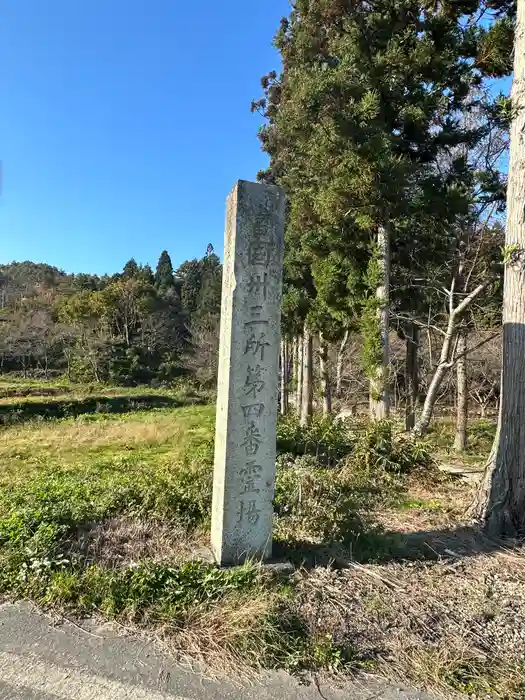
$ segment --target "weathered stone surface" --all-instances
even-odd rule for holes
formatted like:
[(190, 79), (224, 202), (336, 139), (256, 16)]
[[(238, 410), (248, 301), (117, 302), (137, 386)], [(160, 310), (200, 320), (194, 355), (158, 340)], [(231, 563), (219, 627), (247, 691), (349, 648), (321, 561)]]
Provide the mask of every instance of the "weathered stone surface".
[(223, 565), (240, 563), (247, 558), (265, 559), (271, 556), (271, 542), (275, 472), (277, 401), (280, 340), (280, 307), (281, 303), (284, 212), (284, 193), (275, 186), (239, 181), (228, 198), (225, 236), (216, 431), (211, 543), (216, 560)]

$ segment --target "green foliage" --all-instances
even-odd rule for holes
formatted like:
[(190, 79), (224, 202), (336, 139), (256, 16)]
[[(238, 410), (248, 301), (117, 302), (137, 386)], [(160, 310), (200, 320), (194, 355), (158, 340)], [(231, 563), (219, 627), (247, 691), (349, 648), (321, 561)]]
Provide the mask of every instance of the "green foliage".
[(501, 247), (502, 256), (504, 265), (510, 265), (517, 264), (523, 256), (523, 251), (518, 244), (509, 244)]
[(299, 417), (293, 412), (287, 415), (279, 417), (277, 428), (277, 448), (279, 453), (289, 453), (293, 455), (313, 455), (323, 464), (333, 464), (352, 451), (356, 439), (348, 423), (332, 416), (326, 417), (319, 413), (314, 414), (310, 422), (305, 426), (300, 425)]
[(457, 662), (454, 667), (448, 670), (444, 679), (449, 686), (455, 690), (470, 697), (490, 697), (494, 692), (493, 678), (487, 675), (487, 669), (485, 664), (477, 659), (465, 659), (467, 660)]
[[(296, 602), (297, 577), (285, 578), (267, 572), (254, 562), (230, 570), (172, 555), (173, 540), (166, 558), (137, 552), (132, 566), (112, 554), (112, 536), (94, 540), (96, 547), (86, 547), (86, 538), (117, 521), (120, 528), (126, 524), (148, 523), (184, 538), (200, 547), (200, 535), (208, 529), (211, 506), (213, 448), (213, 410), (207, 406), (122, 415), (100, 413), (33, 426), (5, 427), (6, 439), (0, 449), (3, 468), (0, 477), (0, 595), (29, 598), (41, 604), (88, 615), (94, 611), (111, 619), (142, 625), (146, 631), (169, 630), (181, 650), (188, 641), (201, 650), (194, 636), (199, 623), (206, 640), (223, 626), (228, 630), (227, 650), (234, 658), (259, 667), (340, 671), (373, 667), (373, 660), (359, 655), (343, 630), (313, 625)], [(397, 540), (377, 526), (374, 510), (428, 507), (423, 501), (409, 500), (396, 449), (401, 449), (395, 438), (366, 436), (366, 447), (375, 459), (363, 457), (364, 437), (359, 437), (362, 426), (317, 418), (304, 430), (311, 440), (328, 442), (344, 456), (327, 468), (315, 455), (279, 455), (275, 500), (275, 551), (300, 564), (322, 558), (333, 560), (381, 561), (399, 551)], [(298, 427), (288, 418), (280, 423), (281, 440), (303, 440)], [(45, 398), (28, 395), (27, 402)], [(133, 548), (133, 535), (125, 544)], [(37, 382), (25, 383), (37, 390)]]
[(374, 245), (367, 269), (366, 280), (367, 291), (364, 300), (360, 323), (363, 345), (361, 358), (363, 369), (367, 377), (374, 380), (377, 376), (378, 368), (382, 365), (383, 353), (378, 316), (381, 308), (381, 303), (377, 296), (377, 288), (381, 281), (381, 269), (379, 264), (377, 247)]
[(468, 451), (474, 454), (479, 454), (483, 455), (489, 453), (495, 438), (496, 430), (496, 425), (494, 421), (481, 419), (476, 421), (471, 421), (471, 422), (468, 428)]
[[(474, 457), (476, 464), (484, 460), (489, 454), (494, 441), (496, 430), (496, 422), (484, 419), (470, 420), (467, 431), (468, 433), (468, 445), (467, 452), (463, 457), (465, 460), (470, 456)], [(430, 428), (428, 436), (429, 442), (441, 451), (451, 451), (454, 442), (455, 430), (455, 423), (453, 419), (448, 419), (444, 418), (436, 420)]]
[(495, 22), (487, 29), (481, 29), (477, 61), (478, 67), (483, 70), (486, 75), (496, 78), (500, 78), (508, 75), (512, 72), (513, 66), (513, 50), (515, 21), (513, 17), (509, 16), (503, 16)]
[(0, 326), (0, 351), (2, 358), (2, 372), (22, 371), (24, 375), (66, 373), (69, 380), (75, 382), (117, 383), (121, 385), (149, 384), (156, 381), (169, 381), (188, 371), (196, 372), (187, 360), (192, 350), (199, 351), (194, 325), (204, 321), (217, 339), (220, 312), (222, 265), (210, 245), (204, 258), (182, 264), (181, 271), (196, 264), (199, 276), (196, 303), (185, 293), (186, 306), (181, 302), (180, 289), (187, 290), (187, 280), (175, 279), (169, 254), (165, 251), (161, 254), (155, 278), (149, 265), (139, 265), (132, 257), (125, 265), (122, 273), (103, 277), (83, 274), (71, 276), (48, 266), (29, 263), (15, 263), (0, 268), (0, 298), (3, 322)]
[(338, 470), (327, 470), (320, 467), (313, 457), (303, 456), (294, 460), (287, 457), (282, 458), (277, 474), (274, 506), (277, 517), (277, 534), (281, 533), (289, 539), (292, 532), (306, 531), (311, 539), (327, 543), (334, 542), (346, 544), (358, 538), (363, 528), (359, 512), (367, 507), (363, 502), (359, 503), (359, 490), (354, 478), (342, 478), (342, 473)]
[(66, 281), (67, 277), (65, 273), (57, 268), (46, 264), (25, 261), (23, 262), (14, 262), (7, 265), (0, 265), (0, 289), (5, 290), (6, 293), (4, 298), (7, 303), (15, 300), (24, 294), (38, 286), (42, 286), (48, 289), (59, 286)]
[(314, 467), (341, 465), (346, 458), (351, 469), (355, 464), (359, 469), (364, 469), (368, 472), (388, 471), (394, 473), (406, 473), (420, 469), (431, 469), (434, 465), (429, 443), (423, 440), (419, 440), (400, 432), (397, 426), (389, 421), (368, 424), (345, 421), (332, 417), (326, 417), (316, 413), (307, 426), (301, 426), (298, 417), (294, 414), (279, 417), (277, 432), (277, 446), (285, 464), (291, 458), (304, 455), (305, 461), (301, 463), (305, 467), (309, 464)]
[(256, 567), (250, 565), (229, 570), (222, 570), (212, 565), (196, 561), (191, 561), (179, 566), (170, 566), (145, 562), (137, 567), (116, 571), (107, 571), (96, 565), (87, 567), (80, 575), (59, 571), (51, 575), (45, 595), (45, 602), (72, 605), (88, 611), (97, 608), (111, 617), (132, 616), (138, 619), (147, 612), (150, 621), (172, 621), (181, 616), (190, 608), (200, 603), (213, 604), (237, 592), (248, 592), (257, 584), (260, 575)]
[(296, 2), (275, 36), (275, 45), (282, 57), (282, 73), (271, 72), (260, 80), (265, 96), (251, 105), (267, 119), (259, 134), (263, 150), (270, 156), (270, 168), (259, 175), (261, 181), (281, 184), (288, 196), (283, 327), (289, 335), (298, 334), (304, 323), (332, 340), (351, 327), (361, 326), (364, 342), (363, 364), (367, 375), (375, 380), (382, 359), (376, 292), (378, 267), (370, 244), (380, 227), (391, 225), (392, 307), (413, 316), (426, 316), (441, 300), (437, 300), (431, 279), (441, 267), (450, 271), (466, 219), (482, 219), (490, 201), (502, 208), (504, 184), (498, 156), (479, 157), (491, 148), (494, 125), (506, 129), (505, 104), (485, 90), (485, 77), (507, 71), (514, 12), (505, 4), (491, 17), (481, 2), (427, 4), (423, 11), (409, 0), (380, 0), (371, 8), (364, 3)]
[(23, 401), (0, 404), (0, 425), (17, 424), (32, 420), (44, 420), (69, 418), (81, 416), (87, 414), (113, 414), (127, 413), (131, 411), (145, 411), (191, 404), (206, 403), (206, 398), (199, 394), (191, 396), (169, 392), (149, 394), (145, 392), (120, 396), (104, 396), (95, 392), (91, 396), (80, 398), (59, 397), (41, 401)]
[(180, 266), (176, 272), (176, 276), (179, 286), (181, 299), (183, 306), (192, 317), (198, 319), (209, 314), (216, 315), (220, 314), (222, 275), (222, 266), (217, 256), (210, 245), (204, 258), (187, 261)]
[(328, 669), (335, 671), (341, 670), (345, 661), (345, 650), (340, 646), (334, 643), (333, 634), (325, 634), (312, 644), (312, 651), (315, 668)]
[(129, 279), (133, 278), (137, 276), (139, 271), (139, 268), (134, 258), (131, 258), (124, 266), (122, 275), (125, 279)]
[(174, 272), (172, 263), (168, 252), (165, 249), (161, 254), (158, 261), (155, 274), (155, 284), (158, 290), (163, 294), (165, 294), (174, 287)]
[(361, 434), (352, 457), (352, 462), (359, 464), (368, 471), (383, 470), (395, 473), (406, 473), (420, 469), (432, 469), (435, 465), (429, 443), (406, 435), (397, 433), (395, 425), (387, 420), (369, 426)]
[[(71, 462), (57, 461), (53, 454), (46, 458), (45, 447), (39, 445), (30, 450), (32, 457), (24, 462), (24, 470), (32, 469), (29, 479), (15, 470), (3, 473), (0, 494), (0, 594), (30, 598), (42, 605), (71, 609), (80, 614), (89, 614), (94, 610), (106, 616), (151, 626), (169, 623), (174, 631), (190, 629), (198, 615), (206, 617), (223, 606), (237, 615), (239, 607), (260, 600), (260, 612), (252, 613), (248, 629), (229, 629), (231, 653), (255, 666), (282, 667), (295, 671), (307, 668), (342, 668), (346, 652), (327, 640), (311, 639), (307, 627), (295, 609), (291, 598), (293, 583), (274, 578), (254, 563), (226, 570), (200, 561), (182, 562), (142, 560), (137, 565), (108, 567), (87, 557), (84, 549), (72, 547), (82, 530), (119, 516), (191, 530), (208, 524), (211, 502), (213, 444), (209, 438), (212, 426), (190, 413), (171, 413), (172, 421), (187, 422), (187, 430), (181, 434), (189, 442), (176, 460), (167, 454), (163, 459), (165, 445), (149, 446), (143, 451), (112, 448), (109, 452), (92, 451), (83, 459), (78, 448), (71, 453)], [(335, 480), (331, 486), (318, 488), (321, 501), (329, 492), (332, 505), (338, 495)], [(106, 421), (108, 430), (123, 420), (100, 416), (96, 419)], [(287, 498), (295, 513), (298, 508), (292, 487)], [(58, 430), (69, 430), (70, 421), (56, 424)], [(342, 510), (338, 522), (347, 529)], [(24, 448), (16, 446), (17, 460)], [(318, 470), (329, 476), (333, 470)], [(326, 526), (319, 524), (318, 530), (323, 532)]]

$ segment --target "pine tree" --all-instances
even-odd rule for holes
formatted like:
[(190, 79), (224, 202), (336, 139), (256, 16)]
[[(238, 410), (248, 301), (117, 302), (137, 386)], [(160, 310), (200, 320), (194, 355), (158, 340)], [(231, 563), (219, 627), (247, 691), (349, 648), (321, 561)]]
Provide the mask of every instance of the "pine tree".
[(168, 253), (165, 249), (160, 255), (155, 274), (155, 285), (161, 294), (166, 294), (170, 290), (174, 289), (175, 285), (174, 278), (174, 272), (172, 262)]
[(134, 258), (132, 258), (124, 265), (122, 276), (126, 279), (131, 279), (137, 277), (139, 272), (139, 267), (136, 262)]
[[(410, 245), (432, 256), (432, 242), (446, 237), (451, 225), (467, 206), (462, 187), (471, 176), (460, 158), (443, 179), (435, 165), (440, 155), (461, 143), (474, 145), (481, 134), (462, 125), (456, 115), (469, 106), (464, 98), (482, 78), (474, 63), (482, 31), (475, 23), (461, 21), (465, 12), (473, 13), (480, 3), (443, 2), (432, 8), (410, 0), (379, 0), (372, 5), (364, 0), (298, 0), (289, 18), (283, 21), (275, 42), (284, 62), (281, 77), (272, 72), (261, 81), (266, 97), (253, 105), (269, 120), (260, 135), (263, 147), (271, 156), (271, 169), (260, 177), (283, 185), (290, 201), (288, 230), (311, 263), (318, 298), (320, 289), (330, 290), (324, 305), (332, 317), (346, 304), (346, 322), (359, 312), (364, 339), (364, 365), (371, 382), (371, 404), (377, 419), (388, 415), (388, 337), (391, 300), (391, 274), (399, 268), (406, 251), (407, 233), (411, 235)], [(331, 270), (337, 272), (333, 281), (346, 277), (345, 284), (330, 284)], [(341, 298), (331, 292), (340, 288)]]

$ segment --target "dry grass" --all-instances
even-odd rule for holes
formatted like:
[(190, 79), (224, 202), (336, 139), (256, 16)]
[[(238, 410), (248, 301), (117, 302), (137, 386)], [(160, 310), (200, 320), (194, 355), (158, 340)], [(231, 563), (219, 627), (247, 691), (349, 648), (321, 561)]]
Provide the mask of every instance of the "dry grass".
[(82, 556), (87, 564), (97, 564), (110, 569), (121, 569), (135, 566), (146, 560), (157, 563), (168, 562), (175, 565), (194, 559), (207, 561), (211, 559), (211, 554), (208, 548), (208, 535), (203, 531), (196, 530), (191, 532), (177, 524), (153, 520), (142, 520), (122, 516), (84, 526), (78, 530), (77, 535), (66, 544), (64, 555), (69, 556)]
[[(162, 646), (188, 663), (204, 663), (210, 672), (217, 675), (253, 676), (255, 670), (263, 667), (256, 640), (261, 634), (261, 623), (277, 603), (278, 594), (262, 588), (245, 594), (233, 594), (213, 605), (197, 604), (186, 610), (183, 619), (161, 624), (154, 620), (142, 619), (139, 625), (133, 618), (122, 620), (127, 628), (137, 633), (147, 632), (148, 638), (155, 637)], [(79, 529), (77, 537), (68, 543), (65, 556), (85, 556), (85, 564), (97, 564), (108, 569), (123, 569), (136, 566), (147, 561), (174, 566), (196, 559), (210, 561), (212, 557), (208, 545), (209, 534), (201, 530), (190, 533), (175, 524), (169, 524), (159, 521), (141, 521), (136, 519), (119, 517)], [(246, 654), (246, 635), (255, 642)]]
[(183, 624), (167, 624), (157, 629), (157, 637), (169, 651), (191, 663), (197, 662), (205, 665), (214, 676), (253, 677), (259, 671), (264, 669), (265, 644), (262, 639), (264, 622), (278, 603), (278, 595), (262, 589), (255, 593), (233, 595), (213, 606), (199, 605), (189, 609), (185, 615)]
[(401, 533), (409, 533), (445, 530), (451, 527), (456, 527), (468, 523), (468, 510), (473, 498), (473, 491), (471, 486), (460, 478), (446, 474), (437, 473), (430, 475), (414, 475), (407, 480), (407, 495), (405, 503), (399, 508), (382, 510), (375, 513), (376, 521), (388, 530)]
[(107, 417), (94, 421), (81, 419), (6, 427), (0, 431), (0, 460), (3, 464), (5, 477), (6, 471), (26, 477), (31, 467), (42, 468), (51, 461), (56, 464), (77, 464), (85, 459), (91, 459), (98, 453), (104, 452), (122, 454), (123, 450), (142, 450), (146, 459), (153, 450), (169, 453), (170, 458), (175, 459), (186, 450), (190, 441), (211, 438), (213, 423), (213, 410), (209, 407), (188, 407), (170, 411), (136, 413), (115, 417)]
[(465, 483), (443, 478), (433, 485), (414, 480), (409, 491), (409, 503), (421, 505), (403, 510), (382, 512), (377, 517), (386, 529), (399, 536), (400, 557), (381, 564), (359, 564), (350, 561), (340, 571), (324, 566), (298, 573), (298, 613), (307, 619), (311, 636), (331, 635), (335, 643), (351, 648), (358, 663), (390, 681), (407, 683), (453, 697), (455, 690), (471, 697), (517, 699), (525, 697), (525, 551), (517, 545), (508, 547), (490, 540), (464, 522), (463, 515), (472, 495)]
[[(209, 673), (217, 677), (229, 675), (239, 678), (252, 678), (264, 668), (264, 655), (270, 653), (267, 639), (262, 639), (268, 617), (281, 600), (280, 593), (264, 585), (243, 593), (236, 591), (214, 604), (200, 603), (187, 608), (182, 617), (175, 617), (169, 622), (161, 623), (155, 618), (149, 619), (147, 614), (138, 621), (131, 608), (129, 616), (120, 619), (119, 625), (136, 634), (145, 634), (148, 639), (154, 638), (168, 651), (189, 664), (204, 664)], [(176, 525), (158, 521), (142, 521), (138, 519), (119, 517), (79, 529), (76, 537), (67, 543), (64, 554), (69, 557), (82, 557), (85, 565), (98, 565), (111, 570), (133, 568), (146, 562), (178, 566), (192, 560), (213, 561), (208, 544), (209, 534), (201, 530), (190, 532)], [(269, 635), (276, 632), (268, 625)]]
[(525, 558), (522, 552), (507, 551), (475, 556), (469, 559), (449, 557), (436, 562), (391, 563), (384, 566), (351, 566), (343, 571), (318, 568), (300, 575), (298, 595), (300, 610), (310, 621), (310, 633), (316, 635), (331, 634), (337, 642), (352, 646), (358, 659), (371, 661), (373, 671), (391, 680), (413, 683), (417, 686), (439, 691), (449, 697), (453, 687), (466, 692), (476, 692), (494, 697), (522, 698), (525, 679), (524, 655), (525, 629)]

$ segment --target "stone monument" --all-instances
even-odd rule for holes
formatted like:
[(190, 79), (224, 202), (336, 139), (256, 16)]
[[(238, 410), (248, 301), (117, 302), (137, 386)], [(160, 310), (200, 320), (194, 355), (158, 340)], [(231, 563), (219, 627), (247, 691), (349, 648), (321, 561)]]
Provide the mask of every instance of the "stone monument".
[(280, 318), (285, 200), (282, 190), (275, 186), (238, 181), (227, 200), (221, 316), (211, 540), (214, 556), (221, 565), (239, 564), (248, 558), (265, 559), (271, 557), (276, 448), (276, 431), (280, 338)]

